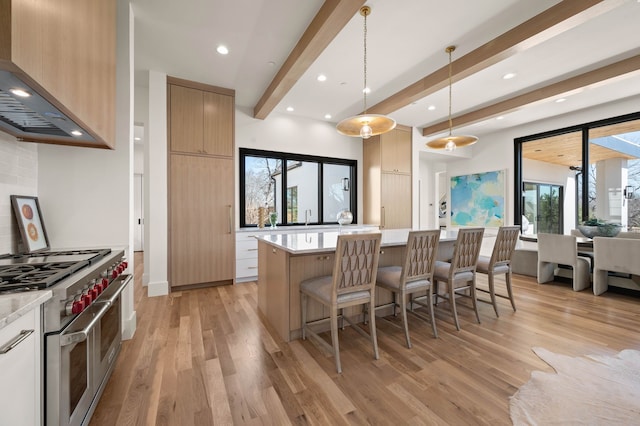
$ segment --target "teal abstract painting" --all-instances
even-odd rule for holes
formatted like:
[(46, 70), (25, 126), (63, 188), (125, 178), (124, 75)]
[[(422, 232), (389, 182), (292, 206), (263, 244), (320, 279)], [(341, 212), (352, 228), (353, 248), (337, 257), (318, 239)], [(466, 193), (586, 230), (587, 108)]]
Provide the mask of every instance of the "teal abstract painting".
[(504, 225), (505, 199), (504, 170), (451, 177), (451, 226), (471, 226), (498, 227)]

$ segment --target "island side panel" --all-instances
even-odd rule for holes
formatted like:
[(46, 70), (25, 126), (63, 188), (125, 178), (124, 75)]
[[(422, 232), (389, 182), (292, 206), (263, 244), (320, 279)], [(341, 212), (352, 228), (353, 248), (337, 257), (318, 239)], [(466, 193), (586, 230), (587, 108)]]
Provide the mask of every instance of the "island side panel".
[(258, 283), (258, 305), (260, 310), (266, 317), (270, 325), (274, 328), (284, 341), (289, 341), (289, 266), (289, 254), (283, 250), (275, 247), (259, 240), (258, 261), (258, 268), (259, 272)]

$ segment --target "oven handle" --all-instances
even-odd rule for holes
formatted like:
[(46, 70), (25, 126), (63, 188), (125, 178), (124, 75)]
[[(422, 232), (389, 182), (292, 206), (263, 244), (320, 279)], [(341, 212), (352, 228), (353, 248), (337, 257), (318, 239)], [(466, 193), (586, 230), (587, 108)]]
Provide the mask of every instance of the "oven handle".
[[(99, 320), (103, 317), (106, 312), (116, 301), (125, 287), (132, 280), (132, 275), (126, 275), (121, 278), (122, 283), (117, 288), (109, 297), (107, 300), (99, 300), (90, 306), (100, 307), (99, 311), (83, 329), (75, 332), (67, 333), (60, 334), (60, 346), (63, 347), (86, 340), (90, 332)], [(109, 287), (113, 289), (113, 285)]]
[(81, 342), (87, 339), (89, 333), (110, 307), (111, 303), (97, 303), (93, 305), (101, 305), (100, 310), (83, 329), (79, 331), (60, 335), (60, 346), (64, 347), (72, 344)]
[(118, 279), (122, 281), (120, 282), (113, 294), (110, 295), (109, 288), (113, 288), (113, 285), (107, 289), (108, 295), (108, 300), (104, 301), (98, 301), (102, 303), (107, 303), (111, 305), (115, 302), (129, 282), (131, 281), (133, 277), (130, 273), (126, 275), (121, 275)]

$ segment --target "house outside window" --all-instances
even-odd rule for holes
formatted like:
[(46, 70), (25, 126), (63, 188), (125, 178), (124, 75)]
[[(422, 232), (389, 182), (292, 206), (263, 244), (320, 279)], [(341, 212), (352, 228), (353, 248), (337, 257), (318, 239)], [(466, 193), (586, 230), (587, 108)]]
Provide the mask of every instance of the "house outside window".
[(267, 221), (270, 214), (274, 213), (278, 216), (277, 225), (324, 224), (337, 224), (337, 214), (343, 210), (350, 210), (356, 219), (357, 195), (356, 191), (357, 161), (351, 160), (240, 148), (240, 210), (240, 227), (258, 226), (261, 208)]

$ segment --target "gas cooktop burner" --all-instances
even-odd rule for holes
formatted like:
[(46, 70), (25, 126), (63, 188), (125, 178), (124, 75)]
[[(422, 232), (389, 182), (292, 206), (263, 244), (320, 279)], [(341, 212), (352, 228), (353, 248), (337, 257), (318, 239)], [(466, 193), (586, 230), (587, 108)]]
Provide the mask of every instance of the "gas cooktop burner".
[(45, 288), (57, 282), (89, 264), (88, 262), (53, 262), (44, 264), (24, 264), (0, 267), (0, 291), (11, 289), (22, 286), (32, 287), (36, 289), (40, 289)]
[(9, 292), (39, 290), (53, 285), (79, 270), (88, 266), (107, 256), (112, 251), (109, 249), (82, 249), (78, 250), (70, 250), (46, 252), (40, 252), (25, 254), (9, 254), (0, 256), (0, 292)]

